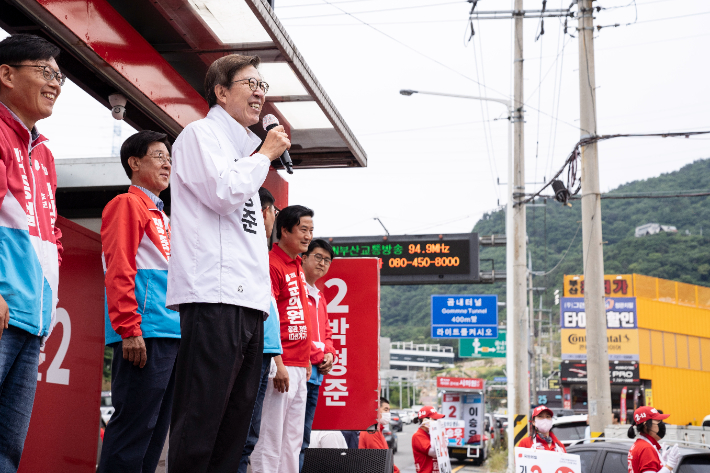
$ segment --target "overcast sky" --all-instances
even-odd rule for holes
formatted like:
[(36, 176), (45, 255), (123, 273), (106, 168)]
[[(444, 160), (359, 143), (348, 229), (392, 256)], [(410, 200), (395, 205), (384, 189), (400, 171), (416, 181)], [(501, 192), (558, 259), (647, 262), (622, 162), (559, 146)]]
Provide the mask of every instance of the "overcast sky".
[[(374, 218), (379, 216), (392, 234), (468, 232), (482, 214), (506, 202), (506, 186), (497, 186), (495, 181), (507, 182), (507, 123), (503, 105), (469, 100), (418, 95), (406, 98), (397, 92), (403, 88), (509, 99), (512, 88), (512, 20), (482, 20), (474, 23), (476, 35), (468, 42), (468, 3), (464, 1), (429, 0), (337, 0), (276, 0), (276, 11), (298, 48), (369, 156), (367, 169), (296, 170), (290, 181), (290, 203), (304, 204), (316, 210), (316, 234), (334, 236), (378, 234), (384, 232)], [(598, 133), (649, 133), (688, 130), (710, 130), (710, 94), (708, 90), (710, 38), (706, 25), (710, 19), (710, 2), (699, 0), (601, 0), (594, 3), (607, 9), (596, 14), (595, 25), (622, 25), (603, 29), (595, 36)], [(563, 34), (560, 20), (548, 17), (544, 23), (545, 34), (535, 41), (540, 25), (537, 19), (525, 19), (525, 151), (527, 183), (540, 182), (558, 169), (579, 138), (578, 39)], [(602, 191), (629, 181), (657, 176), (710, 155), (710, 137), (686, 139), (619, 139), (599, 144)], [(39, 124), (57, 158), (111, 156), (114, 124), (109, 111), (71, 83), (66, 85), (51, 117)], [(479, 0), (478, 10), (512, 10), (512, 0)], [(548, 0), (547, 8), (566, 8), (571, 0)], [(541, 0), (525, 0), (525, 9), (540, 9)], [(132, 132), (130, 126), (122, 124), (122, 140)], [(569, 33), (576, 35), (577, 21), (569, 21)], [(529, 184), (528, 192), (540, 186)]]

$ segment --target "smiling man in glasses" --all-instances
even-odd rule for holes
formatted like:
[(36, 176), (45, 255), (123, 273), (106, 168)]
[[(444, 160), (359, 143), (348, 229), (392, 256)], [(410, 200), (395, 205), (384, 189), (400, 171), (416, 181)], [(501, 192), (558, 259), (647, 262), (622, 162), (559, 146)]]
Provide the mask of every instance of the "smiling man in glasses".
[(263, 323), (270, 310), (270, 280), (265, 228), (258, 191), (264, 182), (271, 162), (279, 157), (291, 144), (282, 126), (269, 132), (258, 153), (253, 153), (261, 141), (248, 127), (258, 123), (268, 87), (258, 72), (259, 58), (254, 56), (229, 55), (212, 62), (205, 79), (205, 92), (210, 109), (206, 118), (188, 124), (173, 145), (172, 184), (172, 232), (166, 304), (180, 312), (181, 340), (176, 368), (176, 381), (171, 423), (168, 468), (172, 472), (233, 472), (237, 470), (245, 443), (259, 384), (263, 350)]
[(55, 225), (57, 214), (55, 205), (56, 177), (53, 155), (45, 145), (46, 139), (38, 133), (35, 123), (50, 116), (64, 80), (55, 59), (60, 51), (58, 47), (39, 37), (30, 35), (13, 35), (0, 42), (0, 472), (15, 472), (19, 465), (31, 417), (36, 387), (40, 349), (53, 329), (57, 304), (58, 270), (61, 259), (60, 231)]

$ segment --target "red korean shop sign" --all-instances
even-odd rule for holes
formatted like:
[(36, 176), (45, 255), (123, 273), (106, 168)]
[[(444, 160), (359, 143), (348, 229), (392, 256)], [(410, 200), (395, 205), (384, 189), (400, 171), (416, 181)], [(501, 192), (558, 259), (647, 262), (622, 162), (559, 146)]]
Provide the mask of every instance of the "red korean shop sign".
[(324, 377), (321, 387), (313, 425), (313, 430), (364, 430), (376, 422), (379, 397), (379, 336), (380, 320), (379, 305), (380, 301), (379, 262), (377, 258), (335, 258), (327, 274), (317, 282), (317, 287), (325, 294), (330, 322), (333, 332), (332, 338), (336, 354), (332, 371)]
[(477, 378), (468, 378), (446, 377), (437, 377), (437, 388), (444, 389), (469, 389), (480, 390), (484, 388), (484, 380)]
[(56, 325), (44, 348), (40, 353), (37, 387), (30, 424), (19, 469), (20, 473), (50, 472), (57, 473), (87, 473), (96, 471), (100, 415), (100, 396), (104, 350), (104, 279), (101, 258), (101, 244), (99, 235), (59, 216), (57, 223), (63, 234), (61, 240), (64, 250), (59, 275), (58, 307), (56, 314)]

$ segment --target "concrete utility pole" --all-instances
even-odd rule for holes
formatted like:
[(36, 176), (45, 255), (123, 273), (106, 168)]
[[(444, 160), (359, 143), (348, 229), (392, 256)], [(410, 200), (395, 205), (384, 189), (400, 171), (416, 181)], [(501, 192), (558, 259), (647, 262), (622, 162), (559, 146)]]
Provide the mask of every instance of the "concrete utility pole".
[(527, 424), (529, 407), (528, 354), (527, 350), (528, 326), (526, 306), (526, 208), (519, 203), (524, 199), (525, 189), (523, 95), (523, 0), (515, 0), (514, 9), (514, 90), (513, 116), (514, 128), (514, 162), (509, 167), (508, 194), (513, 196), (507, 206), (507, 225), (511, 228), (507, 242), (507, 292), (508, 296), (507, 305), (508, 354), (507, 360), (509, 428), (508, 433), (508, 470), (512, 471), (514, 463), (514, 448), (527, 434)]
[[(607, 325), (605, 305), (601, 210), (597, 142), (581, 147), (582, 211), (583, 249), (584, 264), (588, 389), (589, 424), (592, 438), (602, 436), (606, 425), (611, 424), (612, 416), (607, 341)], [(593, 17), (592, 0), (580, 0), (578, 5), (579, 9), (579, 50), (580, 118), (581, 138), (597, 136), (596, 117), (594, 48), (593, 41)]]

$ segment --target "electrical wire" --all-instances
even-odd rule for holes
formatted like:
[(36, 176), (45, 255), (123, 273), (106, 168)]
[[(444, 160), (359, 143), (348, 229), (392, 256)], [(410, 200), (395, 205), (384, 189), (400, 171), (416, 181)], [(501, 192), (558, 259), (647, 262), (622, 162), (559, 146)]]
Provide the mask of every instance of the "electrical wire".
[[(438, 7), (448, 5), (457, 4), (461, 4), (460, 0), (455, 2), (449, 2), (437, 4), (417, 5), (413, 6), (399, 7), (386, 9), (372, 10), (366, 11), (354, 12), (352, 13), (359, 14), (365, 14), (386, 12), (395, 11), (414, 9), (423, 8)], [(325, 14), (305, 16), (295, 17), (287, 17), (281, 19), (283, 20), (290, 20), (305, 19), (338, 16), (347, 15), (351, 14), (342, 12), (340, 13)]]
[(573, 245), (577, 235), (579, 231), (582, 226), (581, 221), (567, 249), (564, 253), (561, 258), (558, 262), (551, 270), (546, 272), (542, 274), (536, 274), (536, 276), (546, 276), (550, 274), (556, 270), (564, 260)]

